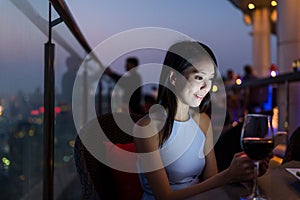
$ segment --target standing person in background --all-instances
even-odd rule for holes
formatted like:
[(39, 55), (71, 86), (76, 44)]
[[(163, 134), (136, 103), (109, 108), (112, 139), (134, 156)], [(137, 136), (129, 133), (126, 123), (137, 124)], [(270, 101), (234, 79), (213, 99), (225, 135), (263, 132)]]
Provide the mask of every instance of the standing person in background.
[[(142, 98), (142, 92), (141, 88), (142, 84), (141, 76), (137, 73), (137, 68), (139, 64), (139, 60), (135, 57), (128, 57), (126, 60), (125, 68), (128, 73), (123, 76), (113, 72), (110, 68), (106, 68), (106, 74), (108, 75), (117, 82), (118, 80), (122, 78), (123, 80), (121, 84), (117, 84), (123, 89), (124, 94), (122, 99), (124, 104), (126, 104), (122, 106), (123, 108), (127, 108), (126, 110), (130, 110), (128, 111), (134, 113), (142, 114), (143, 112), (141, 104)], [(132, 94), (132, 89), (138, 87), (133, 93)], [(126, 102), (129, 102), (129, 107), (128, 109), (127, 107)]]
[(235, 122), (233, 121), (238, 121), (239, 115), (239, 109), (240, 107), (239, 102), (238, 93), (235, 88), (231, 87), (231, 86), (235, 85), (236, 79), (237, 78), (233, 70), (231, 69), (230, 68), (227, 72), (227, 76), (225, 81), (224, 84), (226, 88), (227, 102), (227, 107), (229, 118), (230, 123)]
[[(212, 86), (212, 81), (216, 75), (216, 59), (212, 51), (204, 44), (193, 41), (182, 41), (171, 46), (166, 55), (160, 77), (160, 82), (158, 93), (157, 105), (152, 109), (150, 115), (145, 115), (142, 119), (138, 121), (133, 130), (134, 139), (136, 151), (139, 153), (138, 158), (139, 175), (144, 192), (142, 200), (165, 199), (163, 200), (176, 199), (185, 199), (200, 193), (229, 183), (246, 181), (251, 180), (254, 176), (253, 161), (246, 156), (243, 152), (235, 154), (229, 168), (219, 173), (217, 167), (216, 160), (213, 148), (213, 136), (210, 118), (205, 113), (210, 101), (210, 97), (209, 92)], [(198, 111), (191, 109), (200, 107)], [(266, 169), (266, 166), (261, 168)]]
[(55, 117), (55, 139), (56, 137), (55, 147), (58, 151), (55, 151), (55, 155), (56, 163), (63, 163), (64, 158), (68, 157), (73, 155), (73, 148), (70, 144), (70, 140), (71, 141), (75, 139), (77, 131), (74, 122), (72, 106), (72, 96), (73, 88), (77, 73), (82, 61), (83, 60), (75, 56), (71, 56), (66, 59), (67, 71), (63, 75), (61, 82), (62, 83), (61, 87), (62, 87), (61, 99), (59, 103), (63, 108), (60, 114)]
[(72, 102), (72, 96), (73, 88), (77, 73), (78, 70), (82, 61), (81, 60), (81, 59), (74, 57), (68, 57), (66, 61), (67, 68), (68, 68), (66, 72), (63, 75), (61, 83), (62, 83), (62, 92), (61, 97), (63, 102), (70, 106), (71, 106)]
[(228, 69), (227, 72), (227, 76), (224, 84), (226, 85), (224, 86), (231, 86), (235, 84), (236, 79), (236, 75), (233, 70), (234, 69)]
[[(246, 91), (244, 99), (244, 103), (246, 107), (246, 112), (249, 113), (261, 113), (263, 110), (263, 104), (267, 99), (268, 92), (268, 88), (267, 87), (263, 87), (255, 86), (256, 87), (251, 87), (246, 89)], [(249, 81), (253, 81), (257, 79), (258, 79), (254, 72), (252, 67), (249, 65), (245, 65), (244, 68), (244, 75), (242, 79), (242, 82), (243, 84), (248, 82)]]
[(252, 79), (257, 79), (256, 75), (254, 73), (253, 68), (249, 65), (245, 65), (244, 68), (244, 75), (242, 79), (243, 81), (254, 80)]

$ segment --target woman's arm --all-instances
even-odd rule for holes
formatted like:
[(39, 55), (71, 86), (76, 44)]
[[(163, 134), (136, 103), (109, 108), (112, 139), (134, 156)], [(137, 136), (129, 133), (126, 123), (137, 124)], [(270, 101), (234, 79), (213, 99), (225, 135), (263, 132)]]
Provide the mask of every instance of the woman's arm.
[(203, 132), (205, 134), (206, 140), (204, 148), (204, 152), (206, 161), (206, 164), (204, 170), (202, 174), (202, 177), (204, 180), (209, 178), (217, 174), (218, 172), (217, 164), (214, 151), (213, 133), (210, 119), (207, 114), (203, 113), (194, 113), (193, 118), (194, 116), (194, 120), (198, 121), (199, 126), (200, 128)]
[(151, 121), (149, 117), (144, 117), (143, 119), (139, 120), (133, 130), (135, 147), (137, 153), (139, 153), (138, 158), (139, 163), (142, 171), (143, 171), (146, 178), (156, 199), (172, 199), (172, 190), (169, 184), (168, 178), (161, 159), (159, 152), (159, 140), (158, 131), (157, 127), (159, 127), (157, 122), (161, 120), (154, 121), (156, 120)]
[(254, 165), (252, 160), (246, 156), (246, 154), (242, 152), (235, 154), (232, 161), (230, 166), (222, 172), (218, 174), (218, 170), (214, 150), (214, 144), (213, 133), (210, 119), (207, 114), (203, 113), (199, 114), (198, 113), (199, 119), (197, 117), (197, 113), (195, 119), (199, 121), (199, 126), (204, 133), (206, 137), (206, 141), (205, 145), (204, 152), (206, 156), (206, 165), (203, 172), (202, 177), (205, 180), (211, 178), (212, 184), (216, 186), (220, 184), (215, 176), (217, 177), (222, 176), (226, 180), (222, 183), (225, 184), (235, 182), (239, 182), (246, 181), (252, 179), (254, 175), (254, 171), (253, 169)]

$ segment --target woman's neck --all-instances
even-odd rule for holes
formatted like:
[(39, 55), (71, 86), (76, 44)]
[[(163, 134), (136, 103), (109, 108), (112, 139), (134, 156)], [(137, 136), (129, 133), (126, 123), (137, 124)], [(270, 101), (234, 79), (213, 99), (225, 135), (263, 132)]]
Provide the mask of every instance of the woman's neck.
[(177, 111), (175, 115), (175, 120), (178, 121), (187, 121), (189, 118), (190, 117), (189, 112), (189, 106), (178, 106)]

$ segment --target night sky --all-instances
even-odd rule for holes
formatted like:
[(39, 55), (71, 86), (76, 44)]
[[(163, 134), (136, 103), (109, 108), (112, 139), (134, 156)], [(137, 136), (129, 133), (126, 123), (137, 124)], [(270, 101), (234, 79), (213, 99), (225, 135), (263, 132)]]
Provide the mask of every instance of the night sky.
[[(241, 11), (237, 10), (228, 0), (191, 0), (187, 1), (181, 0), (152, 1), (126, 0), (119, 1), (113, 0), (87, 0), (83, 1), (65, 0), (83, 34), (92, 48), (96, 48), (100, 43), (117, 34), (131, 29), (147, 27), (159, 27), (174, 30), (187, 35), (194, 39), (205, 43), (211, 47), (216, 54), (221, 74), (225, 75), (227, 69), (232, 68), (237, 73), (242, 75), (244, 64), (252, 64), (252, 39), (250, 35), (251, 27), (244, 24)], [(44, 68), (44, 44), (48, 39), (47, 35), (48, 27), (48, 1), (32, 0), (7, 0), (0, 2), (0, 23), (1, 27), (0, 36), (0, 83), (1, 87), (0, 94), (7, 93), (14, 93), (20, 90), (27, 92), (32, 92), (38, 87), (43, 88)], [(55, 52), (56, 76), (56, 87), (59, 92), (62, 74), (67, 70), (66, 59), (74, 52), (83, 58), (87, 55), (63, 23), (53, 28), (53, 42), (56, 46)], [(150, 54), (138, 54), (141, 64), (152, 62), (160, 63), (164, 54), (147, 52)], [(271, 36), (271, 63), (276, 63), (276, 38)], [(124, 68), (124, 56), (113, 64), (112, 68), (122, 74)], [(53, 8), (52, 16), (53, 20), (58, 16)]]

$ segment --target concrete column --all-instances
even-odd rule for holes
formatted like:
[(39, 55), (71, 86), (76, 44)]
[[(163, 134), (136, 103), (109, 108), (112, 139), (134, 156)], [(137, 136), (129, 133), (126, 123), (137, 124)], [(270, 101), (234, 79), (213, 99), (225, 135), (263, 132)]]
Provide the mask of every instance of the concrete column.
[(270, 27), (270, 17), (269, 10), (266, 6), (265, 8), (261, 8), (257, 9), (254, 10), (252, 15), (253, 23), (253, 30), (252, 34), (253, 38), (253, 68), (256, 73), (257, 77), (264, 77), (269, 76), (270, 58), (270, 38), (271, 34)]
[[(278, 63), (279, 73), (292, 72), (292, 64), (293, 60), (300, 58), (300, 0), (278, 0), (278, 18), (277, 27), (278, 49)], [(286, 92), (286, 88), (282, 85), (279, 89), (279, 94), (277, 100), (279, 108), (279, 128), (282, 130), (288, 127), (288, 131), (291, 132), (298, 126), (300, 126), (300, 83), (291, 83), (289, 89), (289, 100), (287, 103), (285, 96)], [(286, 112), (286, 108), (288, 108), (288, 112)], [(287, 123), (284, 122), (288, 119)], [(286, 113), (288, 117), (286, 119)]]

